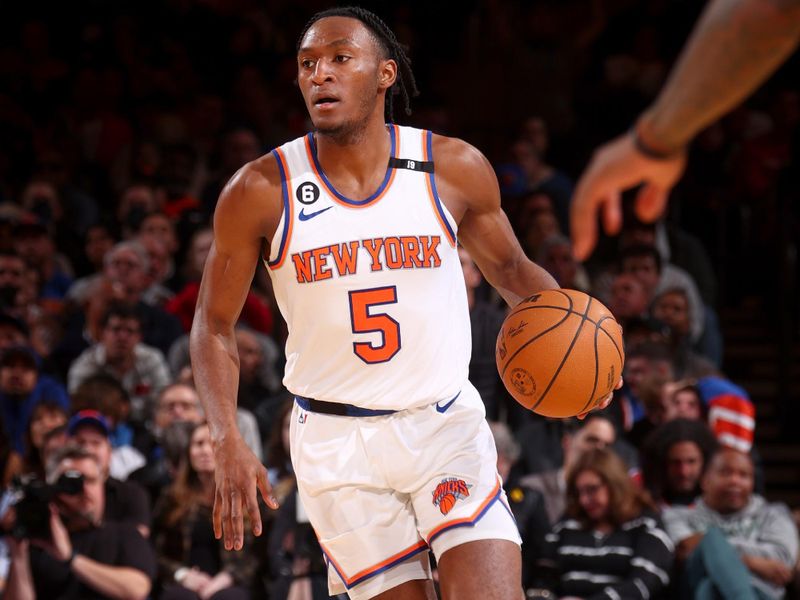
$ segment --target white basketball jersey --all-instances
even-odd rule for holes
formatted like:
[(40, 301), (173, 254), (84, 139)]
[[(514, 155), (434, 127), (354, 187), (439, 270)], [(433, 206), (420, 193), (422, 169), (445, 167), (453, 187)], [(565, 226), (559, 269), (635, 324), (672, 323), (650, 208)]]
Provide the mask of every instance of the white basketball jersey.
[(276, 299), (288, 326), (284, 386), (295, 395), (373, 409), (407, 409), (454, 397), (467, 381), (471, 339), (465, 284), (456, 248), (456, 223), (436, 194), (430, 131), (389, 125), (392, 159), (379, 189), (367, 199), (349, 199), (335, 189), (320, 166), (312, 133), (290, 142), (273, 151), (282, 175), (283, 215), (271, 245), (267, 266), (272, 278)]

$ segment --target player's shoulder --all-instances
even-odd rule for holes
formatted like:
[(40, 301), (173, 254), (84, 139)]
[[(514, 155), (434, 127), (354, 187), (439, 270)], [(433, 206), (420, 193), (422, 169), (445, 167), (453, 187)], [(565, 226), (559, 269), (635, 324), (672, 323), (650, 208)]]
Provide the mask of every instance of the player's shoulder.
[(280, 203), (282, 190), (281, 174), (278, 162), (273, 153), (268, 153), (242, 166), (229, 180), (222, 190), (217, 207), (217, 211), (234, 212), (241, 210), (251, 211), (260, 206), (271, 206)]
[(457, 170), (466, 168), (475, 171), (481, 171), (487, 168), (491, 169), (491, 165), (484, 155), (474, 146), (462, 139), (436, 134), (432, 135), (432, 152), (437, 169), (441, 167)]
[(499, 205), (499, 188), (494, 170), (487, 158), (476, 147), (461, 139), (434, 134), (432, 141), (432, 153), (438, 188), (447, 188), (448, 196), (468, 207), (475, 208), (480, 204)]

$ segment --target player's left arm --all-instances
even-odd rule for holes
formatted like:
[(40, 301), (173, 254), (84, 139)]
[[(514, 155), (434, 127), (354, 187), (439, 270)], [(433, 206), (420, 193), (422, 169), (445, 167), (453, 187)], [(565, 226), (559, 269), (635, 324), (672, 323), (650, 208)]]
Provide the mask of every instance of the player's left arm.
[(433, 152), (436, 168), (436, 184), (439, 195), (458, 223), (458, 238), (487, 280), (502, 296), (509, 305), (513, 307), (526, 297), (544, 289), (559, 288), (558, 284), (548, 272), (527, 258), (516, 237), (505, 213), (501, 207), (499, 187), (495, 173), (489, 161), (474, 147), (461, 140), (434, 135)]

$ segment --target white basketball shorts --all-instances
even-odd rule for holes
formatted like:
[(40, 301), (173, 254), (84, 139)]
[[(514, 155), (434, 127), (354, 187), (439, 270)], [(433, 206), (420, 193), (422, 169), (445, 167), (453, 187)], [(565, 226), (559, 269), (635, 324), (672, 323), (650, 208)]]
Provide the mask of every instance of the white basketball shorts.
[(496, 450), (479, 393), (468, 383), (456, 397), (427, 406), (380, 416), (338, 416), (308, 411), (295, 402), (290, 431), (292, 460), (297, 477), (300, 499), (319, 540), (328, 564), (329, 591), (333, 595), (346, 592), (355, 600), (370, 598), (409, 580), (430, 578), (429, 548), (438, 560), (446, 550), (461, 544), (482, 539), (499, 539), (522, 543), (496, 468)]

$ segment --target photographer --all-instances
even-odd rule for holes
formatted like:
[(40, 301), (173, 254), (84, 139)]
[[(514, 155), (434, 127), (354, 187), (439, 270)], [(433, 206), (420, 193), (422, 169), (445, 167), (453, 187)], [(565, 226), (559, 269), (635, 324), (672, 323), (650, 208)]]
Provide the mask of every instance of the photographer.
[[(7, 586), (7, 597), (22, 600), (37, 598), (51, 600), (74, 600), (147, 598), (151, 588), (151, 579), (155, 572), (155, 558), (151, 548), (131, 523), (102, 523), (105, 504), (105, 493), (99, 464), (93, 454), (74, 446), (66, 446), (53, 456), (47, 467), (48, 483), (60, 488), (65, 475), (74, 481), (77, 474), (82, 475), (82, 486), (74, 494), (57, 492), (49, 506), (49, 537), (37, 538), (32, 531), (20, 531), (21, 526), (44, 516), (40, 514), (27, 515), (30, 504), (23, 511), (21, 502), (17, 504), (16, 538), (9, 537), (11, 548), (11, 569)], [(48, 511), (44, 503), (35, 510)]]

